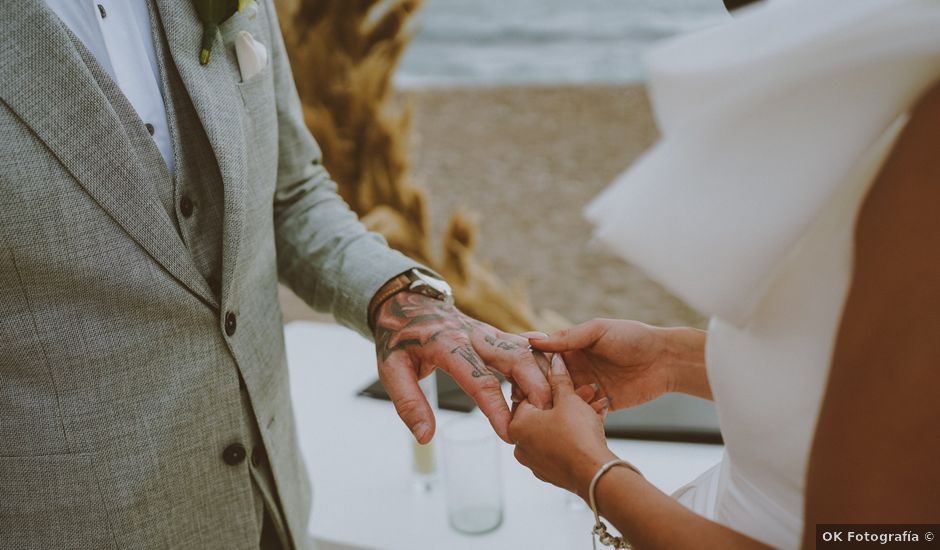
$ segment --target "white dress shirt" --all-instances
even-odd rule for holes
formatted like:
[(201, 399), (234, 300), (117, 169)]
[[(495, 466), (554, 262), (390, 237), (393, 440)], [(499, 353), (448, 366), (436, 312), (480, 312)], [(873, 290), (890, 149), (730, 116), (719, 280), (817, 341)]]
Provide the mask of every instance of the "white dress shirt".
[(46, 0), (47, 4), (83, 43), (117, 84), (144, 123), (152, 125), (154, 140), (172, 175), (175, 167), (171, 142), (151, 29), (151, 17), (146, 0)]

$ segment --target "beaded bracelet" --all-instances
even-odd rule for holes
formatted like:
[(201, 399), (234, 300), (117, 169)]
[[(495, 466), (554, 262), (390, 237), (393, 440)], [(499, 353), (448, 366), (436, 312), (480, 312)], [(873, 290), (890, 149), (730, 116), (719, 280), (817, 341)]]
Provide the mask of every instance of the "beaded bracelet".
[(642, 474), (633, 464), (621, 459), (615, 459), (606, 463), (599, 468), (592, 480), (589, 487), (589, 497), (590, 505), (595, 517), (595, 524), (592, 530), (592, 546), (596, 550), (596, 540), (599, 540), (603, 546), (608, 546), (617, 549), (624, 549), (628, 550), (632, 549), (631, 544), (622, 536), (618, 537), (612, 535), (607, 531), (607, 527), (601, 520), (597, 509), (595, 497), (595, 488), (600, 478), (612, 468), (616, 466), (624, 466), (639, 474), (642, 478)]

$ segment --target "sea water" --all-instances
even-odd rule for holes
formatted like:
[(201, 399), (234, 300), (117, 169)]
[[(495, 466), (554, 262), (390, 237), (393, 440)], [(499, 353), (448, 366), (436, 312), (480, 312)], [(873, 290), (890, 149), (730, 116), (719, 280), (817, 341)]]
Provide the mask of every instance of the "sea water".
[(407, 49), (395, 83), (404, 87), (449, 86), (485, 86), (503, 84), (570, 84), (638, 82), (644, 80), (643, 53), (656, 42), (675, 35), (726, 21), (730, 18), (720, 0), (427, 0), (415, 19), (415, 39)]

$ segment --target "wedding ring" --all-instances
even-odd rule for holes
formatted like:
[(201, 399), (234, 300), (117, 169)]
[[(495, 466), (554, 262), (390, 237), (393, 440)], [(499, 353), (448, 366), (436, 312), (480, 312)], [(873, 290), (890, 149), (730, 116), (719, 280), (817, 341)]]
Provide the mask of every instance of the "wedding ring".
[(551, 363), (547, 356), (542, 352), (531, 348), (530, 345), (530, 349), (533, 356), (537, 365), (545, 376), (548, 376), (551, 367)]

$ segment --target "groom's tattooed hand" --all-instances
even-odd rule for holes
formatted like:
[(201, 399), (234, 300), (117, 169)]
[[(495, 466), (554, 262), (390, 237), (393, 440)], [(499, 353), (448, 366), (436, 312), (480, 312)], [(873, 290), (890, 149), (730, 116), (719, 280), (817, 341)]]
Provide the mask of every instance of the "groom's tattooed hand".
[(494, 372), (483, 364), (481, 360), (474, 350), (468, 345), (459, 346), (450, 351), (453, 354), (457, 354), (473, 367), (471, 374), (474, 378), (479, 378), (485, 376), (495, 376)]
[(494, 336), (488, 334), (484, 336), (485, 342), (500, 349), (508, 351), (518, 349), (519, 346), (517, 344), (503, 340), (500, 340)]
[(522, 394), (538, 407), (551, 405), (551, 390), (527, 345), (525, 338), (500, 331), (493, 327), (469, 317), (450, 304), (415, 293), (401, 292), (385, 302), (377, 312), (374, 332), (380, 377), (398, 412), (420, 442), (427, 442), (433, 432), (433, 416), (416, 383), (438, 367), (450, 374), (461, 388), (475, 400), (503, 439), (508, 439), (509, 409), (503, 397), (497, 371), (513, 382), (517, 392)]
[[(397, 295), (388, 301), (388, 315), (381, 316), (377, 323), (375, 334), (377, 350), (381, 359), (385, 360), (394, 352), (424, 346), (450, 331), (470, 338), (475, 330), (481, 331), (485, 342), (499, 350), (508, 351), (518, 350), (520, 346), (486, 331), (494, 329), (464, 315), (454, 306), (419, 294), (405, 292)], [(475, 350), (467, 344), (451, 350), (472, 367), (472, 376), (477, 377), (493, 374), (492, 369), (485, 367)]]
[(414, 347), (421, 347), (436, 339), (449, 331), (455, 331), (469, 337), (472, 330), (483, 324), (463, 315), (452, 305), (416, 293), (402, 292), (392, 298), (383, 306), (376, 324), (375, 335), (377, 350), (383, 360), (387, 359), (392, 353)]

